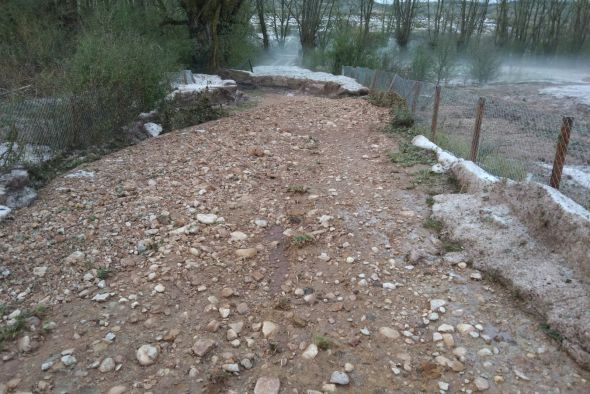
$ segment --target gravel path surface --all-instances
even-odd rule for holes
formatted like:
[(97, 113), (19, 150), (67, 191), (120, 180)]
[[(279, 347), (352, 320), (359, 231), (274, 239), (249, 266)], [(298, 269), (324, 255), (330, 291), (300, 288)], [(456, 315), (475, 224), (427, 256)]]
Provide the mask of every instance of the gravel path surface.
[(582, 393), (590, 391), (589, 374), (574, 364), (546, 333), (556, 335), (522, 310), (504, 288), (473, 269), (461, 252), (452, 252), (436, 231), (423, 227), (430, 213), (421, 167), (402, 168), (389, 161), (389, 152), (396, 148), (396, 140), (381, 132), (388, 120), (388, 112), (359, 99), (332, 99), (270, 95), (258, 107), (219, 120), (158, 137), (110, 155), (81, 168), (95, 176), (60, 177), (44, 188), (34, 206), (20, 210), (14, 220), (0, 223), (0, 301), (3, 305), (0, 392), (95, 393), (408, 393), (425, 392)]

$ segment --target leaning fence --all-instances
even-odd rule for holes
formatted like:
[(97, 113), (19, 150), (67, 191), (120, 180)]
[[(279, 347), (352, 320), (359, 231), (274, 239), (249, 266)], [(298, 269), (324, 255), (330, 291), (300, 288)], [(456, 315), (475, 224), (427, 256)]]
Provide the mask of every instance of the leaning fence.
[(364, 68), (344, 66), (341, 74), (353, 78), (365, 86), (376, 91), (392, 91), (405, 98), (409, 109), (413, 114), (416, 126), (422, 134), (430, 137), (438, 145), (460, 157), (473, 161), (492, 174), (515, 180), (532, 180), (555, 187), (586, 208), (590, 208), (590, 124), (584, 119), (571, 117), (549, 111), (541, 111), (526, 104), (493, 97), (481, 96), (468, 92), (464, 88), (449, 86), (442, 87), (431, 83), (406, 79), (392, 73)]

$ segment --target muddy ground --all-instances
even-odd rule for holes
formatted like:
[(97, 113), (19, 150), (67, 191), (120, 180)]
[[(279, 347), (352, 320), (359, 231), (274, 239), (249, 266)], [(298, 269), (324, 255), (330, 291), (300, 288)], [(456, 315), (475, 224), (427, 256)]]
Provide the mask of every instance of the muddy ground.
[(0, 392), (103, 393), (308, 393), (324, 392), (385, 393), (446, 392), (581, 393), (590, 391), (589, 376), (560, 350), (559, 334), (525, 312), (507, 289), (473, 269), (457, 244), (446, 242), (435, 222), (429, 221), (431, 195), (456, 190), (444, 175), (431, 175), (423, 165), (405, 167), (391, 162), (390, 153), (397, 149), (401, 137), (383, 132), (389, 120), (388, 111), (355, 98), (337, 100), (281, 94), (263, 94), (255, 107), (219, 120), (150, 139), (82, 167), (95, 177), (57, 178), (40, 192), (39, 200), (0, 225), (0, 250), (3, 347), (0, 366)]

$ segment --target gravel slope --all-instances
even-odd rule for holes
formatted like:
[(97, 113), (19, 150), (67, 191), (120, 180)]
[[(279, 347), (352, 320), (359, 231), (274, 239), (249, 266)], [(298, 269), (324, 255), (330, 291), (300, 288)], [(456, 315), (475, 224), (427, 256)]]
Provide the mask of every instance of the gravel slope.
[(24, 327), (14, 340), (5, 340), (0, 367), (0, 390), (63, 393), (275, 393), (279, 384), (281, 393), (350, 392), (359, 393), (472, 392), (589, 392), (588, 373), (578, 368), (540, 328), (539, 322), (522, 311), (502, 287), (475, 271), (460, 253), (445, 253), (445, 244), (422, 224), (430, 214), (423, 187), (412, 188), (418, 168), (402, 168), (391, 163), (388, 154), (397, 143), (381, 131), (388, 119), (387, 111), (357, 99), (268, 96), (259, 107), (212, 122), (151, 139), (83, 167), (95, 177), (58, 178), (41, 191), (37, 203), (20, 211), (14, 220), (0, 223), (1, 301), (5, 306), (2, 328), (21, 320)]

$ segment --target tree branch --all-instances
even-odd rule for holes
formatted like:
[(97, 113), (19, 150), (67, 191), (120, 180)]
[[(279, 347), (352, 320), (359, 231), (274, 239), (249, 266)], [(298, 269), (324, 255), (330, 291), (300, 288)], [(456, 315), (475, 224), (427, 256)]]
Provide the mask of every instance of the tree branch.
[(189, 21), (187, 20), (177, 20), (170, 18), (166, 18), (160, 22), (159, 26), (161, 27), (167, 25), (188, 25)]

